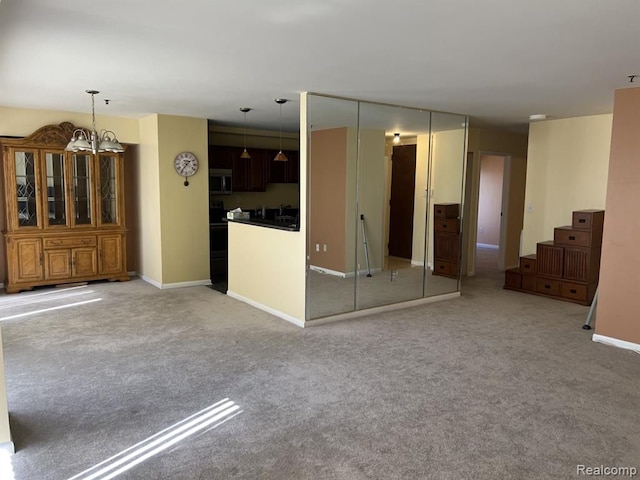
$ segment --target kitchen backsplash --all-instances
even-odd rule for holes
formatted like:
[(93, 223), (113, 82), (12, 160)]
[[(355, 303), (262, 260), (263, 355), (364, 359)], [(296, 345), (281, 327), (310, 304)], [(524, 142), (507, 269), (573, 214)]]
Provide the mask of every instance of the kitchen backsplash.
[(226, 210), (238, 207), (242, 209), (253, 209), (262, 207), (263, 205), (268, 208), (276, 208), (282, 205), (289, 205), (293, 208), (299, 208), (300, 201), (298, 188), (297, 184), (274, 183), (268, 184), (265, 192), (245, 192), (233, 193), (229, 195), (210, 195), (210, 201), (223, 201)]

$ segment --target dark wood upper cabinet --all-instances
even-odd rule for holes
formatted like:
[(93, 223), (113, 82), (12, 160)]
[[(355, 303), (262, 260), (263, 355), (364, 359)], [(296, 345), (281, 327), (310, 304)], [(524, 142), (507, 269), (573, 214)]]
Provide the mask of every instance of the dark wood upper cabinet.
[(282, 150), (287, 157), (289, 161), (283, 162), (273, 160), (277, 154), (279, 150), (267, 150), (268, 166), (268, 183), (299, 183), (299, 151)]
[(251, 158), (247, 159), (240, 158), (244, 149), (240, 147), (235, 147), (211, 145), (209, 149), (209, 168), (222, 169), (231, 169), (233, 177), (233, 192), (256, 192), (265, 191), (268, 183), (299, 183), (299, 151), (283, 151), (288, 158), (288, 162), (277, 162), (273, 160), (279, 150), (255, 148), (248, 148), (247, 150)]

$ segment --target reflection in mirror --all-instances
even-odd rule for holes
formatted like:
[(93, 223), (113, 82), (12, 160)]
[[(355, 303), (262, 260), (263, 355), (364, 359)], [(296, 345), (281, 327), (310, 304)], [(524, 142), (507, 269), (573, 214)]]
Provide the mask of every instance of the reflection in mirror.
[(459, 289), (461, 238), (461, 222), (464, 160), (466, 147), (466, 117), (447, 113), (433, 112), (431, 125), (432, 131), (431, 171), (429, 191), (430, 207), (427, 213), (428, 223), (428, 234), (427, 253), (429, 270), (428, 270), (425, 283), (425, 296), (431, 296), (454, 292)]
[[(308, 145), (308, 243), (307, 320), (458, 291), (460, 241), (459, 233), (466, 134), (466, 117), (397, 106), (376, 104), (309, 94), (307, 98)], [(434, 220), (446, 208), (445, 223)]]
[(428, 170), (430, 112), (385, 105), (364, 103), (360, 106), (359, 129), (359, 158), (357, 183), (358, 201), (357, 257), (358, 272), (356, 287), (356, 310), (417, 299), (423, 297), (425, 236), (426, 189)]
[(357, 154), (358, 103), (353, 101), (310, 95), (307, 102), (309, 132), (308, 137), (308, 243), (307, 318), (317, 318), (352, 311), (354, 307), (355, 284), (354, 273), (353, 217), (355, 209), (355, 173)]

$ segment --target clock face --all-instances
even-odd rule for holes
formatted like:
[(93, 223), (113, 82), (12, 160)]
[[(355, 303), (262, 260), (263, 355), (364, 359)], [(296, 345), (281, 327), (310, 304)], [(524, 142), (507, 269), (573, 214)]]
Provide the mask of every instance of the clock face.
[(175, 157), (174, 163), (174, 167), (177, 173), (182, 176), (187, 177), (194, 175), (198, 169), (198, 159), (193, 153), (189, 152), (182, 152)]

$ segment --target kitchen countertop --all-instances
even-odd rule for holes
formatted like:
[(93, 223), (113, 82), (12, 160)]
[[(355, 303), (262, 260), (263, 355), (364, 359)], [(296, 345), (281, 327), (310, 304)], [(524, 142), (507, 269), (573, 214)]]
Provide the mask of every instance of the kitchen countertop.
[(288, 231), (300, 231), (299, 227), (296, 223), (286, 222), (282, 222), (273, 220), (257, 218), (250, 219), (230, 219), (227, 221), (231, 222), (240, 223), (257, 226), (261, 227), (270, 228)]

